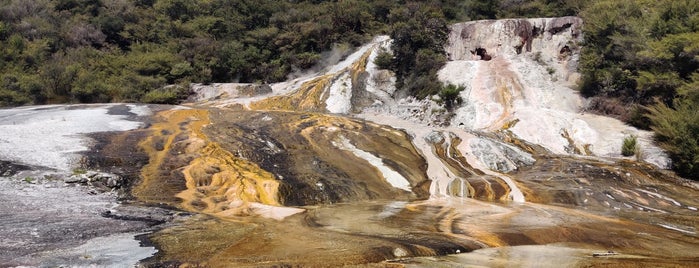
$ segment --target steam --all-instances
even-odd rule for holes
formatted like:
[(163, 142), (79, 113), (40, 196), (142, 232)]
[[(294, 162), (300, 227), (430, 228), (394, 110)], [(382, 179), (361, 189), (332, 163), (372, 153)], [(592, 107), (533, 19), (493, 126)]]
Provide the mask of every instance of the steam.
[(309, 69), (303, 70), (293, 67), (294, 70), (286, 77), (290, 80), (292, 80), (300, 77), (304, 77), (327, 72), (329, 70), (334, 66), (338, 64), (359, 48), (355, 48), (349, 45), (350, 44), (334, 44), (331, 50), (329, 51), (322, 52), (320, 58), (316, 64)]

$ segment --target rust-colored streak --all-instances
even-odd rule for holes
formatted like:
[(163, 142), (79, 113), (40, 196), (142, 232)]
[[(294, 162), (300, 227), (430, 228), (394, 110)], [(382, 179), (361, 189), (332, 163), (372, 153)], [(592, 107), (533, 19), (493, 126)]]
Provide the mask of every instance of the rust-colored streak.
[[(150, 127), (152, 134), (138, 144), (147, 154), (149, 158), (149, 162), (141, 171), (141, 183), (132, 189), (135, 197), (147, 202), (160, 202), (171, 203), (176, 201), (174, 194), (184, 189), (184, 181), (176, 178), (173, 179), (169, 171), (186, 165), (186, 162), (182, 163), (178, 157), (171, 155), (171, 150), (176, 143), (175, 140), (181, 135), (186, 135), (185, 126), (190, 124), (190, 128), (200, 128), (204, 125), (209, 123), (204, 110), (167, 110), (159, 113), (156, 118), (157, 122)], [(182, 152), (174, 152), (179, 154)]]
[(182, 170), (188, 189), (176, 195), (185, 201), (181, 204), (186, 210), (215, 214), (228, 215), (231, 211), (226, 210), (238, 210), (237, 214), (246, 213), (245, 202), (256, 202), (271, 205), (279, 205), (277, 194), (279, 184), (272, 174), (260, 168), (254, 163), (235, 157), (230, 152), (223, 150), (217, 143), (210, 142), (199, 152), (201, 156), (195, 159)]
[(345, 73), (350, 72), (352, 85), (360, 83), (360, 75), (365, 72), (367, 61), (373, 50), (368, 50), (355, 62), (350, 66), (337, 72), (323, 75), (303, 83), (299, 89), (287, 95), (271, 97), (257, 102), (252, 103), (248, 106), (253, 110), (268, 110), (291, 111), (318, 112), (327, 112), (325, 101), (329, 98), (329, 87), (340, 77)]
[(354, 83), (358, 82), (359, 78), (359, 75), (365, 72), (367, 63), (370, 56), (372, 52), (371, 48), (361, 56), (359, 60), (352, 64), (351, 68), (352, 78), (352, 82)]
[(252, 103), (249, 105), (252, 110), (274, 110), (297, 111), (318, 112), (322, 112), (326, 111), (324, 101), (328, 97), (323, 95), (335, 75), (325, 75), (306, 82), (296, 91), (288, 95), (271, 97), (257, 102)]
[(272, 174), (262, 169), (254, 163), (237, 157), (220, 147), (218, 143), (210, 141), (201, 130), (210, 123), (208, 110), (188, 109), (189, 110), (169, 110), (158, 114), (159, 121), (151, 126), (152, 135), (139, 144), (149, 156), (149, 163), (141, 171), (142, 182), (132, 190), (136, 197), (146, 202), (163, 202), (175, 204), (189, 211), (216, 214), (220, 216), (245, 214), (249, 201), (270, 205), (279, 205), (278, 196), (278, 183)]
[(501, 59), (497, 59), (487, 63), (489, 67), (493, 71), (496, 78), (496, 87), (493, 96), (496, 101), (501, 104), (503, 110), (501, 115), (494, 121), (489, 129), (495, 131), (499, 129), (505, 129), (511, 126), (510, 118), (513, 114), (513, 109), (514, 101), (518, 99), (524, 99), (523, 91), (524, 87), (519, 81), (516, 74), (509, 69), (509, 64)]

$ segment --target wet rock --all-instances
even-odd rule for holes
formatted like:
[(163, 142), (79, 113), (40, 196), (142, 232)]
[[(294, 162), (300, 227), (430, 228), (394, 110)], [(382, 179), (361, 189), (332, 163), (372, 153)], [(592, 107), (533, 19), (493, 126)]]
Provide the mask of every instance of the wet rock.
[(210, 101), (225, 98), (252, 97), (272, 93), (272, 88), (266, 84), (256, 84), (234, 83), (227, 83), (223, 84), (217, 83), (208, 85), (198, 84), (192, 85), (192, 90), (194, 93), (190, 99), (192, 101)]
[(103, 217), (118, 220), (136, 222), (141, 222), (146, 224), (149, 226), (154, 226), (168, 222), (171, 222), (176, 219), (188, 216), (190, 215), (186, 213), (176, 212), (168, 209), (155, 207), (122, 206), (119, 206), (99, 213)]
[(65, 179), (65, 182), (68, 183), (78, 183), (85, 184), (88, 182), (88, 178), (81, 174), (79, 175), (73, 175)]
[(400, 258), (408, 256), (409, 253), (404, 249), (402, 248), (395, 248), (393, 252), (393, 255), (396, 257)]
[[(0, 210), (2, 214), (0, 233), (0, 266), (5, 267), (21, 266), (26, 267), (60, 267), (89, 266), (91, 263), (77, 264), (74, 259), (67, 259), (57, 263), (47, 261), (54, 253), (60, 254), (73, 247), (78, 246), (94, 238), (125, 232), (141, 233), (152, 224), (145, 221), (132, 221), (121, 219), (103, 217), (98, 212), (107, 208), (121, 212), (121, 205), (116, 202), (113, 194), (107, 194), (83, 187), (67, 187), (62, 181), (52, 181), (42, 177), (35, 185), (16, 180), (0, 180)], [(105, 255), (103, 257), (115, 260), (122, 260), (127, 257), (120, 255)], [(140, 251), (138, 242), (128, 248), (134, 251)], [(103, 246), (113, 245), (112, 240)], [(153, 208), (141, 208), (148, 211)], [(132, 266), (128, 264), (121, 267)]]

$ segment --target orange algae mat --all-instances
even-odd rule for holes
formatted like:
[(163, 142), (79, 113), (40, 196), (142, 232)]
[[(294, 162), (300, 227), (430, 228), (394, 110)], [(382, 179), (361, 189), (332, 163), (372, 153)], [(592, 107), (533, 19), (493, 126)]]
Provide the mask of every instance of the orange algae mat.
[(220, 216), (246, 214), (249, 201), (269, 205), (279, 205), (278, 194), (278, 183), (272, 174), (262, 169), (255, 163), (236, 157), (231, 153), (221, 148), (219, 144), (208, 139), (202, 131), (210, 122), (208, 111), (199, 109), (164, 110), (157, 115), (158, 121), (151, 126), (152, 134), (138, 145), (149, 155), (149, 163), (142, 169), (141, 176), (142, 182), (133, 189), (134, 196), (145, 202), (173, 203), (188, 211), (219, 215)]

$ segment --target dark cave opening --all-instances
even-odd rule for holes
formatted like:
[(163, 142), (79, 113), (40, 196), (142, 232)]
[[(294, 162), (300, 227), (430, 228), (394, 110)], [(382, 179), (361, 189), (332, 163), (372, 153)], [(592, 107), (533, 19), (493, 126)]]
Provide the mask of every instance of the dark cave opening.
[(471, 51), (472, 53), (473, 54), (479, 56), (481, 60), (488, 61), (492, 59), (493, 58), (489, 55), (488, 54), (486, 49), (482, 48), (476, 48), (476, 50), (475, 51)]
[(567, 46), (562, 47), (559, 53), (562, 55), (568, 55), (572, 53), (571, 49), (566, 45)]

